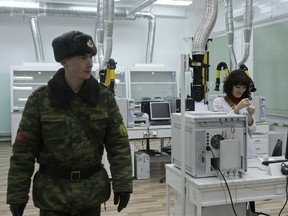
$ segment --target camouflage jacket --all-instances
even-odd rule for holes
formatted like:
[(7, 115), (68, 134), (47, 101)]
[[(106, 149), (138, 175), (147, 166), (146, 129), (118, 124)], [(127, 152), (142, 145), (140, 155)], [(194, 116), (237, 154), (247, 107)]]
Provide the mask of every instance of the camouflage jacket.
[[(43, 165), (65, 169), (81, 170), (101, 163), (104, 145), (106, 150), (112, 176), (112, 185), (114, 192), (132, 192), (132, 171), (130, 147), (127, 132), (113, 94), (104, 86), (98, 83), (94, 76), (86, 80), (78, 93), (73, 93), (64, 80), (64, 70), (62, 67), (46, 85), (36, 90), (28, 97), (13, 147), (13, 153), (10, 159), (10, 167), (8, 175), (7, 203), (27, 203), (31, 180), (34, 170), (35, 161)], [(78, 182), (71, 182), (65, 179), (56, 179), (42, 174), (36, 173), (33, 180), (33, 200), (35, 205), (41, 209), (68, 211), (72, 208), (80, 209), (101, 204), (110, 198), (110, 182), (106, 171), (103, 169), (94, 175)], [(95, 135), (93, 139), (88, 137), (87, 133), (67, 111), (67, 107), (71, 108), (78, 118), (88, 126)]]

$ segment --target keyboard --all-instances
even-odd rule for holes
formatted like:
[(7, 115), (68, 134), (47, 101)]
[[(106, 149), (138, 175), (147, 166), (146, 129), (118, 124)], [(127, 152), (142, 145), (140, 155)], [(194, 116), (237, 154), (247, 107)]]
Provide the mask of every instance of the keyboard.
[(150, 125), (171, 125), (171, 121), (165, 121), (167, 120), (163, 121), (159, 120), (160, 121), (150, 121)]

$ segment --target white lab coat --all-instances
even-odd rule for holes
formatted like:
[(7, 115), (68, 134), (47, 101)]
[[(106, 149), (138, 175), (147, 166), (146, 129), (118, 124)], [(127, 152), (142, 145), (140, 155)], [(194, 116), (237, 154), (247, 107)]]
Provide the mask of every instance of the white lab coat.
[[(215, 98), (213, 102), (213, 111), (220, 112), (225, 112), (228, 114), (233, 114), (237, 115), (223, 97), (217, 97), (219, 98)], [(251, 139), (250, 135), (254, 133), (256, 131), (256, 127), (255, 118), (251, 126), (248, 126), (248, 131), (249, 135), (247, 139), (247, 157), (250, 158), (255, 158), (256, 156), (255, 146)], [(239, 114), (243, 115), (247, 115), (247, 108), (243, 108), (239, 110)]]

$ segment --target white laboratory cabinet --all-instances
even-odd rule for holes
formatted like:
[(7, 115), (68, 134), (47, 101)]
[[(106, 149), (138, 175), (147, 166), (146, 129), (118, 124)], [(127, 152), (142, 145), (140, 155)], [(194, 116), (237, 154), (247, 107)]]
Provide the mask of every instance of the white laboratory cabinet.
[[(43, 85), (46, 85), (47, 83), (57, 71), (58, 69), (62, 67), (60, 64), (54, 63), (26, 63), (19, 66), (11, 66), (10, 73), (10, 82), (11, 90), (10, 88), (11, 100), (11, 139), (13, 143), (14, 141), (19, 122), (21, 118), (21, 114), (23, 110), (29, 95), (36, 89)], [(127, 68), (120, 66), (115, 69), (115, 94), (119, 97), (127, 98), (128, 92), (128, 88), (127, 79), (128, 81)], [(97, 66), (94, 65), (93, 69), (95, 77), (98, 79), (99, 75), (97, 70)]]
[[(51, 79), (58, 69), (62, 67), (60, 64), (48, 63), (31, 63), (18, 66), (11, 66), (10, 74), (11, 98), (11, 136), (12, 144), (14, 143), (18, 127), (22, 116), (22, 112), (29, 96), (33, 91), (43, 85), (46, 85), (49, 80)], [(128, 81), (127, 71), (126, 67), (117, 67), (115, 70), (115, 94), (120, 97), (127, 97), (128, 90), (127, 79)], [(110, 175), (109, 164), (105, 153), (103, 157), (103, 163), (109, 174)], [(99, 76), (96, 68), (94, 65), (93, 69), (95, 77), (98, 78)], [(135, 152), (134, 151), (131, 144), (131, 152)]]
[(19, 66), (11, 66), (10, 71), (10, 90), (11, 98), (10, 96), (11, 106), (11, 137), (12, 143), (14, 142), (19, 123), (22, 116), (22, 112), (29, 96), (32, 92), (41, 86), (46, 84), (49, 80), (56, 72), (61, 66), (60, 64), (37, 63), (31, 64), (26, 64)]
[(57, 64), (38, 64), (18, 66), (11, 66), (10, 76), (11, 86), (11, 112), (22, 112), (29, 95), (36, 89), (43, 85), (47, 84), (47, 83), (61, 66)]
[[(127, 98), (128, 96), (128, 91), (129, 87), (128, 80), (128, 74), (127, 67), (121, 66), (116, 66), (115, 73), (115, 83), (114, 88), (115, 92), (115, 96), (122, 98)], [(99, 70), (97, 65), (95, 63), (94, 65), (95, 69), (92, 70), (95, 72), (94, 75), (97, 79), (99, 82)]]
[(129, 98), (134, 99), (135, 103), (141, 102), (143, 100), (147, 100), (162, 99), (162, 100), (168, 97), (177, 97), (179, 92), (178, 84), (178, 80), (177, 76), (176, 69), (164, 66), (160, 64), (140, 64), (140, 65), (129, 67), (129, 82), (130, 86), (129, 93)]
[(261, 158), (266, 155), (268, 155), (269, 148), (268, 139), (268, 135), (267, 133), (259, 134), (255, 133), (257, 134), (251, 134), (251, 140), (253, 143), (255, 147), (256, 157)]
[[(117, 97), (126, 98), (128, 97), (128, 88), (129, 90), (128, 81), (128, 74), (127, 67), (120, 66), (116, 66), (115, 73), (115, 87), (114, 85), (115, 94)], [(98, 70), (95, 75), (95, 76), (99, 81), (99, 75)]]

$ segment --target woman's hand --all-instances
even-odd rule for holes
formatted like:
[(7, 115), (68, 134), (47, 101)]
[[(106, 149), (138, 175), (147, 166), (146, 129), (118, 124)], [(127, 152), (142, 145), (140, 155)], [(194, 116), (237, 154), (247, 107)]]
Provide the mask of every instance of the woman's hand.
[[(233, 109), (236, 114), (239, 114), (239, 110), (243, 108), (251, 106), (250, 105), (250, 100), (247, 98), (245, 98), (241, 100)], [(247, 109), (248, 113), (249, 113), (249, 112)]]
[(249, 106), (247, 109), (248, 115), (254, 115), (255, 113), (255, 108), (253, 106)]
[(239, 110), (243, 108), (248, 107), (251, 105), (250, 102), (251, 101), (247, 98), (245, 98), (241, 100), (237, 105), (237, 106)]
[(249, 106), (248, 108), (247, 106), (248, 117), (247, 115), (248, 126), (251, 126), (252, 125), (254, 121), (253, 116), (255, 112), (255, 108), (253, 106)]

